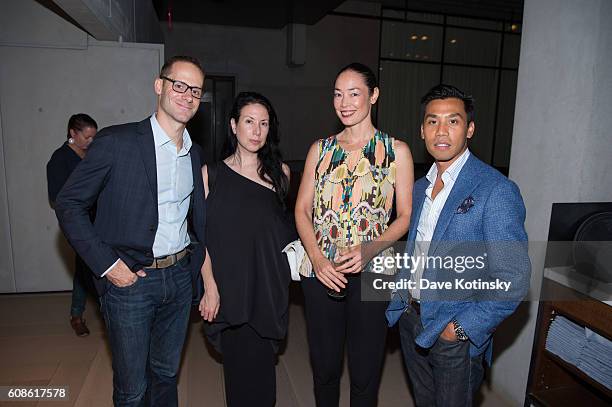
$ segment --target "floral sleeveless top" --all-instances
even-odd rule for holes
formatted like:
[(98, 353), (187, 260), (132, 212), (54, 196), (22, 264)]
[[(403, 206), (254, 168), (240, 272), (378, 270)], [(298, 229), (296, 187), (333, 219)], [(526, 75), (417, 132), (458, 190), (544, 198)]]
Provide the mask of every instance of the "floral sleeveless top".
[(348, 247), (377, 238), (386, 230), (392, 210), (395, 188), (396, 165), (393, 144), (394, 139), (377, 129), (375, 134), (361, 150), (346, 151), (339, 145), (335, 136), (320, 140), (318, 161), (315, 170), (315, 192), (313, 206), (313, 222), (316, 239), (323, 253), (329, 258), (331, 244), (341, 238)]

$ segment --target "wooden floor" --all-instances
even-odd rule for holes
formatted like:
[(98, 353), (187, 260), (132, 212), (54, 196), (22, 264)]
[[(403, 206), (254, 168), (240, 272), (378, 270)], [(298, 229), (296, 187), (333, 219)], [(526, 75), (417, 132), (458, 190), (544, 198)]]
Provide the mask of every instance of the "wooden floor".
[[(40, 402), (0, 402), (0, 406), (54, 406), (103, 407), (112, 406), (112, 374), (109, 348), (105, 337), (104, 326), (95, 302), (89, 301), (85, 315), (92, 335), (82, 338), (75, 336), (69, 324), (70, 293), (53, 293), (49, 294), (0, 295), (0, 386), (13, 385), (69, 386), (70, 401)], [(179, 406), (204, 406), (208, 407), (225, 406), (222, 366), (212, 350), (207, 347), (202, 334), (202, 325), (195, 313), (191, 322), (183, 357), (179, 381)], [(292, 299), (289, 332), (286, 347), (280, 356), (277, 368), (277, 407), (314, 407), (311, 372), (309, 363), (304, 319), (299, 290), (292, 286)], [(391, 330), (379, 396), (379, 407), (403, 406), (408, 407), (413, 405), (402, 363), (396, 330)], [(487, 407), (511, 406), (493, 392), (485, 383), (482, 387), (479, 405)], [(348, 375), (345, 369), (342, 381), (341, 406), (348, 406)]]

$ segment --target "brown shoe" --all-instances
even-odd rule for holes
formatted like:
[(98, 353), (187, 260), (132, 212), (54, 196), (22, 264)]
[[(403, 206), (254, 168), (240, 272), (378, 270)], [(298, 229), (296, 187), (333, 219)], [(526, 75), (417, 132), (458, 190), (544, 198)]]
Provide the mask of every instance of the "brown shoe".
[(80, 316), (71, 316), (70, 321), (71, 325), (77, 336), (82, 337), (89, 335), (90, 333), (89, 329), (87, 328), (85, 319)]

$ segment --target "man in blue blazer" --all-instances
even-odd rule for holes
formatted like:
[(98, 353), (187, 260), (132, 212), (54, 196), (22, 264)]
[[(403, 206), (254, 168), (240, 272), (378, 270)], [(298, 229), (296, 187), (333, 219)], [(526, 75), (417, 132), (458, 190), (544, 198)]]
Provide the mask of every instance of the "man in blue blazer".
[[(525, 209), (518, 187), (500, 173), (471, 154), (466, 144), (475, 131), (473, 98), (453, 86), (437, 85), (421, 99), (422, 115), (421, 135), (428, 151), (435, 160), (427, 175), (414, 183), (413, 204), (406, 254), (412, 256), (411, 267), (399, 270), (396, 282), (411, 281), (395, 291), (387, 311), (389, 326), (399, 323), (402, 350), (417, 406), (470, 406), (483, 378), (484, 372), (483, 360), (490, 364), (493, 333), (498, 325), (514, 311), (528, 290), (530, 275), (530, 264), (527, 251), (527, 237), (524, 227)], [(451, 261), (443, 266), (436, 259)], [(433, 289), (433, 283), (440, 283)]]
[[(177, 375), (181, 353), (187, 329), (192, 299), (192, 284), (198, 277), (203, 259), (205, 211), (200, 152), (192, 143), (185, 126), (197, 111), (203, 91), (204, 73), (199, 61), (190, 57), (173, 57), (165, 63), (153, 86), (157, 95), (156, 113), (140, 122), (108, 127), (100, 131), (84, 159), (76, 168), (57, 197), (56, 212), (61, 226), (69, 241), (98, 278), (97, 284), (112, 352), (113, 378), (113, 401), (116, 406), (135, 406), (148, 405), (177, 406)], [(189, 222), (193, 233), (201, 245), (197, 253), (190, 253)], [(88, 209), (97, 202), (97, 215), (93, 225), (89, 218)]]

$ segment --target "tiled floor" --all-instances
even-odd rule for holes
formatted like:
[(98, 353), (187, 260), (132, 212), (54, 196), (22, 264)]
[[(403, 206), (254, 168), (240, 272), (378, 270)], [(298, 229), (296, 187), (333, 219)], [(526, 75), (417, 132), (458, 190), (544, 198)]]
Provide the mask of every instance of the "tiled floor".
[[(112, 406), (112, 374), (109, 349), (105, 339), (103, 322), (98, 313), (94, 301), (88, 304), (86, 316), (91, 333), (89, 337), (79, 338), (72, 333), (68, 320), (70, 293), (53, 293), (49, 294), (0, 295), (0, 385), (56, 385), (69, 386), (70, 400), (63, 402), (0, 402), (0, 406), (56, 406), (99, 407)], [(206, 346), (198, 316), (194, 313), (184, 352), (179, 382), (179, 397), (181, 406), (204, 406), (209, 407), (224, 406), (224, 396), (222, 366), (212, 350)], [(292, 286), (291, 318), (287, 343), (277, 366), (277, 407), (308, 407), (314, 405), (304, 319), (299, 290)], [(389, 341), (379, 396), (379, 407), (403, 406), (408, 407), (413, 406), (402, 364), (396, 331), (392, 330), (389, 335)], [(480, 406), (501, 407), (510, 406), (484, 384)], [(348, 376), (345, 368), (342, 384), (341, 406), (348, 406)]]

